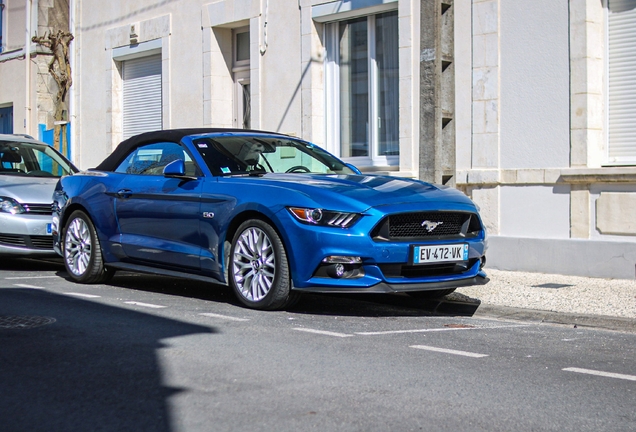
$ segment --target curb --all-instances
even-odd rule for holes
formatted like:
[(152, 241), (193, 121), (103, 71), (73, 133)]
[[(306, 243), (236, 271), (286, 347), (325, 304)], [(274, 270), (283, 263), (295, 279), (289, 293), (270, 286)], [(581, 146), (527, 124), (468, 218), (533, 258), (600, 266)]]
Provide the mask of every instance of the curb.
[(631, 318), (616, 317), (601, 315), (585, 315), (573, 313), (566, 313), (501, 306), (486, 304), (480, 304), (472, 316), (477, 317), (484, 317), (509, 320), (534, 322), (564, 325), (575, 327), (584, 327), (625, 332), (636, 333), (636, 320)]

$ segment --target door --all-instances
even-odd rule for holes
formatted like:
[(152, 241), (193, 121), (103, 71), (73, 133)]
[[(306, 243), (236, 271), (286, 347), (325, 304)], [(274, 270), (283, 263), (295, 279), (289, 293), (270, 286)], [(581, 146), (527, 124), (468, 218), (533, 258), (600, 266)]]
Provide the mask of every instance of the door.
[(13, 134), (13, 107), (6, 107), (4, 108), (0, 108), (0, 134)]
[(184, 159), (188, 168), (188, 174), (194, 175), (197, 171), (193, 161), (180, 145), (173, 143), (156, 143), (137, 148), (120, 166), (116, 171), (128, 173), (114, 191), (115, 199), (115, 211), (121, 234), (121, 242), (124, 253), (130, 258), (148, 264), (177, 269), (181, 268), (200, 269), (201, 239), (199, 221), (202, 178), (191, 180), (163, 177), (163, 167), (176, 159)]

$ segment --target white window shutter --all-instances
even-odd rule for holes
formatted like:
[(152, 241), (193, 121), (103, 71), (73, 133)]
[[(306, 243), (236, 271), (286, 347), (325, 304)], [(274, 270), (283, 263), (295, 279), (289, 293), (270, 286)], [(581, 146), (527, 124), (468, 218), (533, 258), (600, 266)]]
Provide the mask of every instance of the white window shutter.
[(609, 142), (608, 155), (610, 164), (636, 164), (636, 0), (610, 0), (609, 5), (608, 23), (609, 35)]
[(161, 85), (162, 77), (161, 71), (162, 67), (161, 54), (127, 60), (123, 62), (123, 138), (126, 139), (134, 135), (145, 132), (162, 129), (162, 89)]

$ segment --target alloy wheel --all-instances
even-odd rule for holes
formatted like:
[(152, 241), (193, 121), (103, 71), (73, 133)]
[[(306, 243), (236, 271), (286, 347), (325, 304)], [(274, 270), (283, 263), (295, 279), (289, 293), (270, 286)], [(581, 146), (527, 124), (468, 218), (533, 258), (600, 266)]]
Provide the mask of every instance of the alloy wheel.
[(66, 231), (64, 250), (65, 259), (69, 270), (74, 274), (78, 276), (83, 275), (86, 271), (90, 262), (92, 251), (91, 233), (88, 226), (84, 220), (80, 218), (75, 218), (69, 225)]
[(249, 227), (240, 236), (236, 242), (232, 259), (233, 265), (233, 274), (236, 285), (242, 296), (246, 299), (253, 302), (257, 302), (263, 299), (270, 291), (273, 285), (276, 274), (276, 261), (274, 248), (270, 239), (264, 231), (255, 227)]

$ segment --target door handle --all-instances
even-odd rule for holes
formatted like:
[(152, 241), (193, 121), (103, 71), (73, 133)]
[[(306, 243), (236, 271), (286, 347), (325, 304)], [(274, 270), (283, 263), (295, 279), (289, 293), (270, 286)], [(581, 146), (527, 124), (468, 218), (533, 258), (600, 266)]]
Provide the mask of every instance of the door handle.
[(120, 198), (130, 198), (130, 197), (132, 194), (132, 190), (128, 189), (122, 189), (118, 191), (117, 194)]

